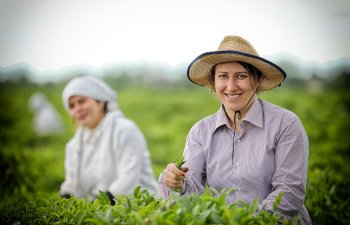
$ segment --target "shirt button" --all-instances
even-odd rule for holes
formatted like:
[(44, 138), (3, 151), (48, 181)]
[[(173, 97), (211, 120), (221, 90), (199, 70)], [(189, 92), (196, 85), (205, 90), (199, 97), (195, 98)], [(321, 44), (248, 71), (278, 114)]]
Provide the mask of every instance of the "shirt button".
[(238, 166), (239, 166), (239, 162), (236, 162), (235, 165)]

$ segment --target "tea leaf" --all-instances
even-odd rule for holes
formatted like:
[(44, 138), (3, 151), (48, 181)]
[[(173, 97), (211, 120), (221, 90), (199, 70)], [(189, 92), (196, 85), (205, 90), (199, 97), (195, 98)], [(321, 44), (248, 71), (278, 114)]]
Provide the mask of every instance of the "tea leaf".
[(282, 199), (282, 197), (284, 193), (282, 192), (280, 192), (277, 196), (274, 203), (273, 204), (273, 211), (276, 211), (278, 206), (280, 203)]
[(137, 197), (137, 200), (140, 196), (139, 191), (140, 193), (141, 186), (137, 186), (134, 190), (134, 195), (136, 199)]
[(181, 167), (186, 161), (183, 157), (181, 160), (176, 163), (176, 167), (179, 169), (181, 169)]

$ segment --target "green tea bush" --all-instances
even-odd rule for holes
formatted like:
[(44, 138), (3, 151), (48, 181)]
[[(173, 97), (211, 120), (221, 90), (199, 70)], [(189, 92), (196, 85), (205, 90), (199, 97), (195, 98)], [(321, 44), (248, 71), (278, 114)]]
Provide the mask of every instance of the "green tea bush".
[[(229, 205), (226, 204), (226, 193), (224, 192), (218, 197), (207, 196), (203, 197), (195, 194), (187, 196), (170, 196), (167, 200), (158, 199), (146, 191), (136, 187), (133, 195), (119, 196), (115, 205), (111, 206), (109, 199), (106, 194), (102, 193), (92, 203), (85, 199), (80, 199), (73, 197), (69, 199), (60, 198), (59, 196), (53, 196), (49, 199), (39, 198), (25, 202), (9, 204), (0, 209), (1, 224), (138, 224), (142, 225), (151, 224), (170, 224), (168, 225), (195, 224), (202, 225), (211, 224), (282, 224), (278, 221), (282, 221), (276, 213), (270, 213), (265, 210), (258, 210), (258, 199), (249, 204), (239, 202)], [(283, 220), (284, 224), (296, 224), (297, 218), (292, 221)], [(278, 202), (277, 198), (275, 208)]]
[[(42, 194), (50, 195), (49, 194), (57, 191), (57, 186), (62, 182), (63, 176), (63, 167), (62, 169), (64, 146), (68, 137), (64, 135), (48, 136), (39, 137), (35, 135), (32, 129), (32, 115), (28, 108), (28, 100), (31, 94), (36, 91), (41, 91), (52, 97), (50, 92), (56, 89), (50, 86), (39, 86), (31, 84), (10, 84), (5, 86), (1, 83), (0, 88), (0, 95), (3, 96), (0, 100), (0, 104), (2, 108), (0, 111), (0, 121), (2, 125), (0, 128), (0, 190), (0, 200), (15, 196), (20, 199), (30, 199), (33, 195)], [(50, 99), (56, 100), (51, 97)]]
[[(74, 224), (80, 221), (84, 224), (94, 224), (93, 219), (100, 221), (106, 215), (112, 215), (113, 221), (123, 215), (117, 216), (116, 208), (122, 213), (129, 214), (131, 220), (121, 220), (114, 223), (130, 223), (134, 220), (159, 224), (163, 221), (158, 214), (170, 220), (169, 224), (183, 223), (190, 208), (194, 212), (201, 210), (199, 214), (195, 214), (199, 225), (203, 221), (211, 223), (227, 222), (226, 214), (240, 211), (245, 212), (255, 204), (251, 203), (249, 207), (242, 204), (240, 209), (237, 204), (232, 206), (222, 205), (219, 211), (217, 207), (212, 208), (206, 205), (219, 200), (207, 195), (193, 197), (189, 199), (177, 200), (171, 211), (163, 210), (167, 204), (157, 199), (152, 200), (152, 204), (143, 202), (144, 207), (137, 208), (135, 201), (142, 201), (134, 196), (129, 197), (129, 202), (135, 207), (130, 212), (120, 209), (129, 203), (127, 199), (121, 197), (117, 206), (101, 205), (100, 200), (90, 203), (85, 200), (72, 198), (68, 200), (58, 198), (59, 185), (63, 182), (64, 176), (63, 162), (65, 145), (74, 132), (74, 125), (62, 105), (61, 94), (64, 84), (51, 84), (47, 86), (41, 86), (30, 84), (18, 84), (4, 85), (0, 84), (0, 104), (2, 108), (0, 112), (0, 191), (0, 207), (2, 224), (13, 224), (17, 222), (24, 224), (46, 224), (51, 223)], [(260, 97), (293, 111), (301, 118), (309, 137), (310, 149), (308, 181), (305, 203), (314, 224), (350, 224), (350, 196), (349, 181), (350, 167), (348, 163), (350, 155), (350, 141), (348, 137), (350, 126), (350, 90), (313, 93), (303, 90), (296, 90), (283, 88), (261, 93)], [(175, 162), (181, 158), (186, 136), (191, 126), (201, 118), (218, 110), (219, 104), (212, 93), (202, 88), (172, 89), (145, 87), (125, 87), (118, 92), (119, 104), (125, 115), (135, 121), (147, 139), (156, 178), (169, 162)], [(66, 129), (62, 136), (38, 137), (31, 131), (31, 122), (32, 116), (27, 107), (28, 96), (35, 91), (40, 91), (46, 94), (62, 115)], [(86, 212), (79, 216), (90, 220), (73, 220), (78, 215), (72, 208), (66, 209), (70, 205), (75, 209)], [(255, 216), (252, 224), (265, 224), (256, 222)], [(242, 221), (231, 223), (242, 225)], [(149, 207), (145, 212), (140, 209)]]

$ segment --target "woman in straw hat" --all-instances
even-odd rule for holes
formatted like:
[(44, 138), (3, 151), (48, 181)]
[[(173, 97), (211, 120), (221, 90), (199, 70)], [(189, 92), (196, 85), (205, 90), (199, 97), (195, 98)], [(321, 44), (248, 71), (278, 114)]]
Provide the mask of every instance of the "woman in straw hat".
[(63, 197), (68, 197), (72, 195), (79, 197), (87, 197), (92, 201), (101, 191), (106, 193), (110, 199), (112, 204), (114, 204), (113, 196), (117, 194), (122, 195), (132, 193), (135, 187), (139, 185), (147, 189), (152, 193), (157, 193), (158, 187), (155, 177), (152, 170), (149, 154), (144, 136), (135, 123), (124, 117), (116, 102), (116, 92), (102, 80), (91, 76), (73, 78), (64, 88), (63, 95), (63, 103), (69, 114), (78, 126), (74, 136), (68, 143), (66, 147), (65, 170), (65, 180), (60, 188), (60, 192)]
[(202, 193), (207, 185), (214, 195), (219, 191), (225, 188), (231, 188), (235, 190), (227, 196), (227, 202), (232, 203), (238, 200), (250, 202), (257, 198), (260, 202), (260, 209), (264, 208), (271, 211), (276, 198), (283, 191), (282, 201), (278, 206), (278, 212), (283, 218), (291, 219), (295, 216), (299, 216), (301, 224), (312, 224), (304, 203), (308, 163), (308, 137), (300, 120), (294, 113), (256, 97), (258, 92), (270, 90), (280, 85), (287, 75), (280, 67), (265, 59), (260, 57), (252, 45), (243, 38), (236, 36), (226, 36), (221, 43), (217, 51), (209, 52), (200, 55), (188, 66), (187, 77), (195, 84), (212, 89), (216, 94), (221, 103), (219, 111), (199, 121), (191, 128), (186, 141), (184, 152), (185, 163), (181, 170), (173, 163), (168, 164), (159, 179), (161, 196), (167, 197), (171, 189), (180, 190), (180, 194)]

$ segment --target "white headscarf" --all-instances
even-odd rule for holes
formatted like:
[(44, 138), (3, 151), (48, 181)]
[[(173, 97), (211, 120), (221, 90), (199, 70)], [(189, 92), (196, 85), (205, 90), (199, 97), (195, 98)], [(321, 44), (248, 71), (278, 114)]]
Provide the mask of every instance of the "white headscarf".
[(29, 99), (28, 104), (29, 109), (34, 112), (38, 111), (43, 107), (48, 104), (48, 100), (45, 95), (39, 92), (36, 92), (32, 94)]
[(102, 80), (96, 77), (90, 76), (85, 76), (81, 77), (77, 77), (71, 80), (66, 86), (63, 91), (63, 103), (68, 112), (69, 108), (69, 97), (76, 95), (88, 97), (101, 101), (105, 101), (107, 105), (107, 111), (114, 111), (119, 109), (119, 108), (116, 102), (117, 98), (116, 92), (108, 85)]

